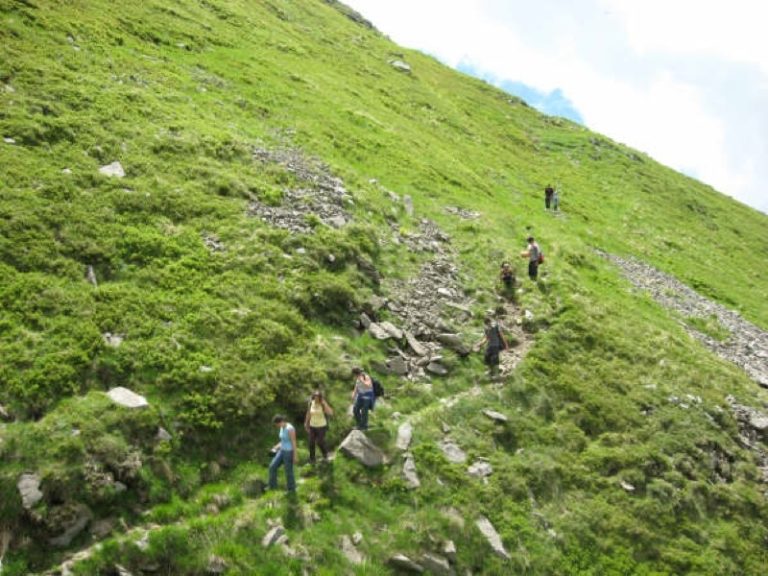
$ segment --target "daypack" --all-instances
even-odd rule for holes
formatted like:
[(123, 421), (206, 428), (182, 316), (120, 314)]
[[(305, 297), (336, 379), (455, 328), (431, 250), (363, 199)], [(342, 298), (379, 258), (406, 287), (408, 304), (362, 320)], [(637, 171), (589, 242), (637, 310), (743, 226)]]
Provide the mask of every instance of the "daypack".
[(385, 392), (383, 387), (379, 380), (370, 375), (372, 381), (374, 396), (378, 398), (379, 397), (384, 396)]

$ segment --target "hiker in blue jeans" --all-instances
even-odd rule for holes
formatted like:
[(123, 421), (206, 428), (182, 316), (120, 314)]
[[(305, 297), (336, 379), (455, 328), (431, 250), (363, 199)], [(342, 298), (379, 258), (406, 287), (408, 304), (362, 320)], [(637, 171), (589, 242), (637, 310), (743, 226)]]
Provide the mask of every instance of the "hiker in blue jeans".
[(375, 399), (372, 380), (361, 368), (357, 367), (352, 369), (352, 373), (355, 378), (355, 384), (352, 393), (352, 398), (354, 403), (353, 412), (356, 424), (356, 428), (364, 431), (368, 429), (368, 413), (373, 407)]
[(277, 475), (278, 469), (282, 464), (285, 468), (288, 492), (295, 492), (296, 486), (294, 472), (294, 466), (297, 462), (297, 452), (296, 435), (294, 427), (288, 422), (285, 416), (277, 415), (273, 419), (273, 424), (279, 428), (279, 442), (273, 447), (272, 451), (276, 453), (269, 466), (269, 489), (277, 489)]

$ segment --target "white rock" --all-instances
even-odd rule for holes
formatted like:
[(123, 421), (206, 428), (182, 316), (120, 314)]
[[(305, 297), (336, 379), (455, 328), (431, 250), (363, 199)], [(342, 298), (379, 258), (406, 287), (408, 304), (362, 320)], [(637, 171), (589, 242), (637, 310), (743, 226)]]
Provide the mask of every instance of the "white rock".
[(633, 492), (635, 491), (635, 487), (631, 484), (621, 479), (620, 484), (621, 488), (628, 492)]
[(163, 442), (167, 442), (172, 440), (172, 435), (165, 429), (161, 427), (159, 427), (156, 435), (156, 439), (159, 441)]
[(339, 447), (342, 452), (348, 456), (356, 459), (364, 465), (368, 467), (375, 467), (384, 464), (384, 454), (361, 430), (352, 430)]
[(115, 334), (108, 332), (101, 335), (105, 344), (111, 347), (116, 348), (120, 346), (124, 340), (124, 336), (119, 334)]
[(279, 542), (285, 535), (285, 530), (282, 526), (278, 525), (271, 528), (263, 538), (261, 543), (263, 547), (268, 547), (273, 545)]
[(447, 558), (431, 553), (425, 553), (421, 559), (421, 563), (428, 573), (437, 576), (450, 576), (454, 573)]
[(493, 420), (501, 422), (508, 422), (508, 417), (501, 413), (488, 409), (483, 409), (482, 413)]
[(403, 451), (407, 450), (411, 442), (412, 438), (413, 427), (410, 422), (405, 422), (398, 427), (398, 433), (396, 442), (396, 446), (399, 450)]
[(64, 174), (68, 175), (72, 174), (72, 170), (69, 168), (65, 168), (61, 170), (62, 174)]
[(125, 176), (125, 172), (120, 162), (116, 161), (110, 164), (106, 165), (99, 168), (100, 173), (110, 177), (115, 177), (122, 178)]
[(138, 408), (147, 407), (149, 404), (145, 397), (139, 395), (128, 389), (123, 387), (115, 387), (108, 391), (107, 394), (114, 403), (129, 408)]
[(470, 466), (469, 466), (467, 471), (469, 475), (479, 478), (484, 478), (491, 475), (493, 473), (493, 469), (490, 463), (483, 461), (476, 461)]
[(417, 472), (415, 462), (412, 456), (408, 455), (404, 460), (403, 469), (403, 476), (408, 487), (413, 489), (421, 487)]
[(357, 548), (349, 536), (343, 535), (341, 538), (341, 550), (344, 555), (352, 564), (359, 565), (364, 562), (364, 557)]
[(446, 439), (437, 444), (450, 462), (460, 464), (465, 462), (467, 458), (466, 454), (456, 443), (448, 439)]
[(381, 328), (387, 332), (390, 336), (398, 340), (403, 339), (403, 331), (398, 328), (388, 321), (384, 321), (379, 324)]
[(443, 555), (447, 557), (451, 563), (455, 563), (456, 559), (457, 551), (455, 543), (451, 540), (446, 540), (443, 545), (442, 550)]
[(10, 144), (12, 145), (16, 143), (15, 139), (14, 139), (10, 137), (4, 137), (3, 140), (6, 144)]
[(381, 340), (385, 340), (391, 338), (391, 334), (384, 329), (379, 323), (371, 322), (368, 328), (369, 332), (377, 339)]
[(486, 517), (482, 516), (476, 521), (476, 525), (488, 542), (495, 553), (506, 559), (511, 559), (511, 557), (504, 547), (503, 543), (498, 533), (490, 521)]
[(409, 65), (401, 60), (390, 60), (390, 65), (397, 70), (402, 72), (409, 73), (412, 71), (410, 65)]
[(39, 489), (41, 480), (39, 476), (35, 474), (23, 474), (20, 478), (17, 484), (18, 490), (22, 499), (22, 504), (25, 510), (29, 510), (35, 506), (43, 498), (43, 494)]

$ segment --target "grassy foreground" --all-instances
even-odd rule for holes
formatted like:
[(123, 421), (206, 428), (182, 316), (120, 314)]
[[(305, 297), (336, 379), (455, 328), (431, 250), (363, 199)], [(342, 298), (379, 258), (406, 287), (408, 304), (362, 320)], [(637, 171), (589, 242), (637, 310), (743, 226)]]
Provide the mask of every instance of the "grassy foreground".
[[(395, 45), (330, 2), (152, 0), (135, 3), (0, 0), (0, 288), (0, 402), (16, 420), (0, 426), (0, 529), (13, 535), (2, 575), (43, 571), (94, 540), (86, 530), (64, 551), (46, 543), (79, 503), (115, 524), (100, 551), (74, 568), (77, 574), (112, 574), (117, 563), (136, 573), (205, 574), (214, 555), (233, 574), (390, 574), (384, 561), (397, 551), (416, 558), (454, 540), (459, 570), (485, 574), (762, 574), (768, 562), (766, 490), (752, 456), (741, 444), (725, 396), (759, 407), (768, 397), (738, 369), (717, 359), (689, 336), (676, 319), (630, 286), (594, 249), (639, 257), (768, 329), (768, 218), (642, 155), (567, 121), (541, 115), (513, 97)], [(385, 278), (406, 277), (426, 258), (390, 241), (392, 228), (415, 233), (421, 218), (430, 218), (452, 237), (465, 287), (474, 300), (472, 321), (456, 327), (470, 343), (479, 334), (482, 312), (496, 305), (494, 280), (501, 259), (515, 259), (521, 279), (523, 238), (533, 232), (547, 252), (544, 278), (537, 286), (524, 281), (520, 304), (533, 313), (536, 344), (517, 373), (500, 388), (486, 386), (447, 409), (438, 399), (470, 389), (482, 373), (480, 358), (448, 358), (452, 373), (428, 386), (384, 378), (390, 397), (374, 414), (377, 428), (370, 436), (391, 455), (392, 464), (372, 473), (340, 457), (328, 469), (304, 476), (296, 501), (277, 495), (254, 497), (250, 488), (265, 472), (264, 447), (274, 442), (271, 413), (286, 412), (298, 424), (310, 389), (322, 385), (340, 414), (345, 410), (351, 364), (383, 362), (388, 347), (350, 327), (364, 301), (383, 290), (359, 263), (371, 262)], [(336, 230), (311, 220), (312, 234), (289, 234), (248, 214), (251, 201), (278, 205), (285, 192), (312, 184), (280, 164), (255, 160), (254, 150), (297, 149), (345, 181), (353, 223)], [(394, 444), (397, 412), (417, 422), (412, 450), (423, 482), (418, 490), (407, 490)], [(449, 463), (435, 444), (447, 426), (471, 458), (487, 457), (495, 470), (486, 483), (467, 476), (465, 466)], [(135, 413), (117, 408), (100, 392), (121, 385), (148, 396), (151, 408)], [(39, 473), (44, 499), (31, 511), (24, 511), (16, 486), (21, 473)], [(473, 525), (478, 513), (489, 517), (513, 559), (496, 558)], [(276, 518), (284, 523), (294, 555), (258, 543)], [(339, 551), (340, 537), (360, 531), (365, 564), (354, 566)], [(549, 181), (560, 184), (563, 215), (543, 212), (543, 188)], [(386, 191), (413, 196), (414, 217), (392, 202)], [(145, 550), (136, 545), (133, 528), (157, 525)], [(125, 178), (105, 177), (98, 168), (118, 160), (126, 170)], [(444, 210), (449, 205), (479, 211), (478, 220), (462, 220)], [(335, 446), (352, 424), (340, 415), (330, 431)], [(508, 415), (508, 423), (495, 424), (480, 412), (489, 407)], [(171, 431), (172, 442), (156, 441), (159, 425)], [(106, 332), (125, 338), (118, 348), (105, 342)], [(394, 59), (407, 61), (411, 74), (390, 66)], [(119, 479), (128, 489), (118, 492), (105, 478)], [(669, 399), (690, 397), (686, 408)], [(98, 285), (85, 279), (90, 265)]]

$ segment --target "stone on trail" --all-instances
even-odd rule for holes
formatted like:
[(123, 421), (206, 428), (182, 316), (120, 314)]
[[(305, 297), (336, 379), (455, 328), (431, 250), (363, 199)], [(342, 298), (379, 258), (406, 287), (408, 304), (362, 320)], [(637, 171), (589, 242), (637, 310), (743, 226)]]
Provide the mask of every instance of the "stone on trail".
[(407, 362), (403, 358), (399, 356), (395, 356), (387, 360), (387, 367), (390, 372), (397, 375), (402, 376), (407, 375), (409, 370)]
[(41, 478), (36, 474), (23, 474), (20, 478), (17, 484), (17, 488), (22, 499), (22, 504), (24, 509), (29, 510), (35, 506), (43, 498), (43, 494), (40, 490), (40, 486)]
[(421, 356), (425, 356), (428, 352), (426, 348), (420, 343), (412, 333), (405, 331), (404, 333), (406, 340), (408, 344), (416, 355)]
[(506, 550), (498, 533), (490, 521), (486, 517), (482, 516), (476, 521), (476, 525), (488, 542), (495, 553), (506, 559), (511, 559), (511, 557)]
[(368, 328), (369, 331), (374, 338), (381, 340), (385, 340), (392, 337), (390, 333), (386, 330), (379, 324), (374, 322), (371, 322)]
[(132, 409), (146, 407), (149, 405), (145, 397), (139, 395), (128, 389), (123, 387), (116, 387), (109, 390), (107, 394), (112, 401), (119, 405)]
[(99, 167), (99, 171), (100, 173), (110, 177), (115, 177), (122, 178), (125, 176), (125, 172), (120, 162), (118, 161), (113, 162), (113, 163)]
[(403, 554), (399, 553), (390, 557), (387, 563), (394, 568), (402, 571), (414, 573), (423, 573), (424, 569), (421, 565), (415, 562)]
[(282, 526), (278, 525), (271, 528), (263, 538), (262, 541), (262, 546), (266, 548), (275, 544), (281, 541), (285, 535), (285, 530)]
[(469, 475), (479, 478), (485, 478), (493, 473), (493, 468), (489, 462), (479, 460), (475, 462), (470, 466), (469, 466), (467, 471)]
[(421, 562), (425, 570), (430, 574), (437, 576), (452, 576), (455, 572), (451, 567), (448, 560), (444, 557), (433, 553), (426, 553), (421, 557)]
[(442, 550), (443, 555), (446, 556), (451, 563), (455, 563), (457, 555), (457, 549), (455, 543), (451, 540), (446, 540), (443, 545)]
[(375, 467), (384, 464), (384, 454), (361, 430), (352, 430), (340, 445), (339, 449), (348, 456), (357, 460), (367, 467)]
[(456, 443), (451, 440), (446, 439), (437, 444), (450, 462), (460, 464), (465, 462), (467, 458), (466, 454)]
[(463, 343), (460, 337), (456, 334), (443, 333), (436, 336), (437, 341), (452, 350), (453, 350), (461, 356), (467, 356), (470, 352), (470, 348)]
[(341, 551), (350, 563), (357, 565), (364, 563), (364, 557), (356, 547), (352, 539), (347, 535), (342, 535), (341, 540)]
[(485, 409), (481, 412), (491, 419), (495, 421), (502, 422), (508, 422), (508, 417), (501, 413), (489, 409)]
[(415, 489), (420, 487), (420, 480), (419, 480), (414, 459), (412, 455), (407, 455), (403, 465), (403, 476), (405, 481), (409, 488)]
[(388, 321), (384, 321), (378, 325), (385, 331), (393, 338), (400, 340), (403, 338), (403, 331), (398, 328)]
[(438, 362), (432, 361), (426, 366), (426, 370), (431, 373), (440, 376), (444, 376), (448, 374), (447, 368)]
[(408, 449), (412, 439), (413, 428), (410, 422), (405, 422), (398, 427), (398, 433), (396, 443), (396, 447), (400, 450), (404, 451)]

